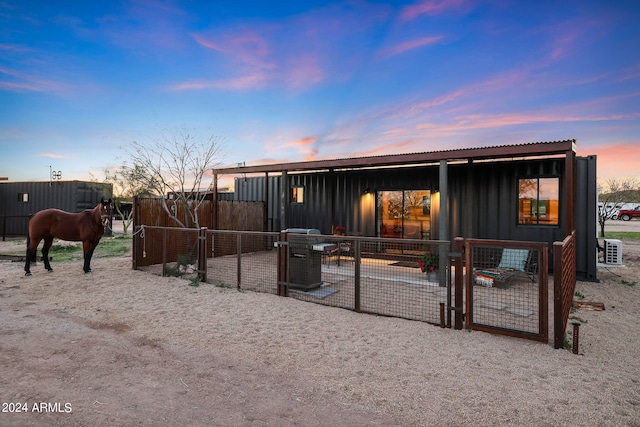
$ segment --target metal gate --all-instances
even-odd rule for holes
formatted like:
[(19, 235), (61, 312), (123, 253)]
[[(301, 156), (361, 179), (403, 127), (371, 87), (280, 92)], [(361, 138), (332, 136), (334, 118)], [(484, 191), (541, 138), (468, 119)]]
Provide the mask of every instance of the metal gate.
[(471, 329), (530, 339), (543, 342), (548, 341), (548, 249), (546, 243), (492, 240), (466, 239), (465, 249), (466, 265), (466, 327)]

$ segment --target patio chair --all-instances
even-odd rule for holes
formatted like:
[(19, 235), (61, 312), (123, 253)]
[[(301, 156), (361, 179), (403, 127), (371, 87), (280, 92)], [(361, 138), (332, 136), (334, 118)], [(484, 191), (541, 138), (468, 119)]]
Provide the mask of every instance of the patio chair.
[(485, 268), (475, 271), (474, 275), (475, 283), (482, 286), (488, 287), (492, 287), (499, 283), (504, 283), (513, 278), (522, 275), (528, 277), (532, 282), (535, 281), (535, 275), (537, 272), (537, 264), (533, 258), (532, 251), (525, 249), (504, 248), (502, 252), (500, 263), (495, 268)]

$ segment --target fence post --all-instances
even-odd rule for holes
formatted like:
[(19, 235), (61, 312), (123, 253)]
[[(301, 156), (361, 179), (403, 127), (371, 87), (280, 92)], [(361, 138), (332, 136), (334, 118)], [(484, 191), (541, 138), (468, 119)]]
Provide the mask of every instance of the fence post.
[(563, 348), (565, 334), (563, 316), (563, 291), (562, 287), (563, 283), (562, 258), (563, 245), (562, 242), (553, 242), (554, 288), (554, 348), (559, 349)]
[(355, 312), (361, 312), (361, 241), (355, 238), (354, 243), (354, 304), (354, 308)]
[(288, 297), (288, 255), (289, 251), (288, 244), (288, 233), (285, 231), (281, 231), (277, 247), (278, 253), (277, 292), (278, 296)]
[(236, 237), (237, 267), (237, 288), (241, 290), (242, 274), (241, 275), (242, 268), (241, 264), (242, 262), (242, 234), (240, 233), (235, 233)]
[(138, 261), (140, 257), (140, 239), (138, 231), (141, 225), (139, 222), (139, 217), (138, 196), (134, 196), (133, 201), (132, 207), (133, 215), (133, 224), (132, 228), (133, 232), (132, 251), (132, 269), (137, 270), (138, 266)]
[(198, 242), (198, 275), (203, 282), (207, 282), (207, 227), (201, 227), (199, 231)]
[(162, 228), (162, 265), (163, 263), (162, 271), (162, 275), (165, 276), (166, 275), (167, 243), (167, 230), (166, 228)]
[[(465, 240), (461, 237), (456, 237), (454, 240), (454, 251), (456, 255), (454, 263), (455, 271), (455, 285), (454, 290), (455, 294), (454, 309), (455, 314), (454, 321), (454, 329), (459, 330), (463, 329), (463, 312), (464, 274), (464, 269), (463, 256), (465, 248)], [(450, 315), (451, 311), (449, 311), (448, 325), (451, 325)]]

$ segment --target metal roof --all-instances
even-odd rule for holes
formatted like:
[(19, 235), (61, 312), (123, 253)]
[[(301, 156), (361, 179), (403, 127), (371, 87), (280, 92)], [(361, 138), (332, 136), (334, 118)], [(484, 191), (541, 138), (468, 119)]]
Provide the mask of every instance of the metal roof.
[(437, 162), (444, 160), (450, 161), (463, 160), (486, 160), (493, 159), (518, 158), (536, 156), (564, 155), (568, 152), (575, 151), (576, 140), (568, 140), (548, 142), (540, 142), (512, 145), (457, 149), (427, 152), (397, 154), (324, 160), (269, 164), (252, 166), (242, 166), (226, 167), (213, 169), (213, 174), (235, 174), (279, 172), (293, 172), (317, 170), (346, 169), (413, 165)]

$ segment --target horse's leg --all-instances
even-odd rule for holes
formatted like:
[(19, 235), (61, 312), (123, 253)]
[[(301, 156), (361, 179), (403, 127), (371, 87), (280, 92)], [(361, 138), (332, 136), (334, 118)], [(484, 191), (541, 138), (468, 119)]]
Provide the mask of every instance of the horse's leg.
[(83, 269), (85, 273), (85, 274), (93, 272), (92, 271), (90, 267), (90, 264), (93, 253), (97, 244), (93, 242), (85, 241), (83, 243), (84, 261), (84, 265)]
[(27, 238), (26, 260), (24, 269), (25, 271), (25, 276), (31, 276), (30, 267), (31, 262), (35, 260), (36, 256), (37, 244), (35, 245), (35, 249), (31, 249), (31, 240), (29, 234)]
[(44, 238), (44, 242), (42, 250), (43, 259), (45, 267), (47, 271), (52, 272), (53, 270), (51, 266), (50, 267), (49, 256), (49, 249), (51, 248), (53, 241), (53, 236), (48, 236)]

